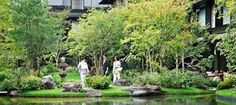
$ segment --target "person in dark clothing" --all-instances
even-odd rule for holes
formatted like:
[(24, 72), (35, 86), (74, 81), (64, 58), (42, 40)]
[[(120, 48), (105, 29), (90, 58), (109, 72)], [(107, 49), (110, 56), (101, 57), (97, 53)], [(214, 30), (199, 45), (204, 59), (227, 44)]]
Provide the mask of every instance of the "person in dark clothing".
[(107, 55), (105, 53), (103, 56), (103, 75), (107, 75), (108, 74), (109, 66), (109, 62), (107, 58)]

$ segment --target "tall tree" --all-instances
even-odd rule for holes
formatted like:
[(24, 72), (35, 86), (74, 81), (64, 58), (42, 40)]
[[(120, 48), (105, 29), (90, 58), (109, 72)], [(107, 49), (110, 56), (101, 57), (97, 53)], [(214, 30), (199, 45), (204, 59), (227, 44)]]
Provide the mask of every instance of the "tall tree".
[(123, 37), (123, 31), (124, 25), (123, 27), (123, 22), (125, 19), (125, 15), (120, 15), (123, 14), (119, 11), (119, 8), (110, 11), (106, 13), (103, 11), (93, 10), (88, 14), (84, 17), (80, 19), (80, 23), (78, 27), (79, 28), (72, 29), (69, 34), (68, 43), (69, 51), (68, 49), (69, 54), (80, 56), (89, 56), (93, 62), (93, 66), (95, 67), (97, 71), (101, 69), (100, 68), (102, 63), (102, 55), (104, 52), (108, 53), (106, 52), (114, 51), (114, 53), (118, 53), (120, 48), (119, 47), (120, 41)]
[(16, 41), (17, 47), (18, 48), (24, 48), (26, 53), (27, 59), (27, 68), (30, 69), (36, 68), (36, 61), (41, 58), (43, 54), (49, 53), (54, 47), (55, 43), (56, 45), (57, 33), (58, 25), (59, 25), (55, 18), (52, 17), (49, 13), (49, 9), (47, 6), (47, 1), (45, 0), (12, 0), (9, 6), (10, 10), (10, 13), (12, 17), (12, 21), (15, 26), (15, 27), (11, 32), (11, 37)]
[[(159, 66), (159, 69), (162, 69), (166, 49), (165, 42), (170, 40), (174, 38), (177, 34), (181, 33), (183, 28), (186, 23), (187, 9), (189, 7), (188, 3), (182, 2), (184, 1), (168, 0), (169, 1), (163, 0), (153, 0), (155, 1), (144, 2), (136, 4), (130, 5), (127, 11), (129, 11), (129, 15), (126, 22), (125, 21), (126, 25), (125, 31), (126, 37), (124, 41), (124, 43), (130, 45), (131, 52), (130, 55), (135, 57), (136, 58), (140, 58), (146, 63), (141, 63), (147, 65), (143, 67), (145, 67), (151, 71), (152, 71), (153, 67), (158, 66)], [(151, 34), (149, 33), (152, 32)], [(149, 34), (151, 35), (146, 35)]]

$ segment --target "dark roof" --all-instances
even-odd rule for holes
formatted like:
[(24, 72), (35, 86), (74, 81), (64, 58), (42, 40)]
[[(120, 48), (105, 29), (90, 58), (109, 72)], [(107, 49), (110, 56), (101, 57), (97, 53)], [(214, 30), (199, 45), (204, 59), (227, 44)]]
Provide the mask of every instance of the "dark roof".
[(113, 4), (115, 1), (116, 0), (103, 0), (98, 4)]
[(214, 0), (196, 0), (193, 6), (195, 8), (202, 8), (207, 6), (210, 5), (214, 4)]

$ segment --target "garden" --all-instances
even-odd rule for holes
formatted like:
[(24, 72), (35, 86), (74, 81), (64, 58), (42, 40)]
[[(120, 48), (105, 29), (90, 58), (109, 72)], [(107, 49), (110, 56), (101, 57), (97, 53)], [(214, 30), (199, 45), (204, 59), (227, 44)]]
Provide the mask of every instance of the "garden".
[[(92, 97), (134, 97), (182, 95), (215, 95), (221, 99), (231, 98), (236, 101), (236, 76), (235, 72), (236, 68), (236, 37), (235, 22), (236, 11), (235, 0), (230, 0), (226, 1), (222, 0), (217, 1), (217, 6), (226, 6), (229, 10), (232, 20), (226, 30), (225, 35), (216, 35), (209, 32), (207, 26), (201, 26), (198, 22), (197, 12), (192, 9), (195, 2), (191, 0), (129, 0), (129, 5), (125, 6), (115, 6), (106, 10), (94, 9), (89, 10), (73, 23), (75, 20), (68, 22), (69, 10), (63, 10), (52, 13), (46, 0), (5, 0), (0, 2), (0, 43), (0, 92), (6, 92), (6, 96), (21, 97), (49, 98)], [(211, 77), (206, 73), (210, 71), (214, 72), (225, 73), (223, 70), (214, 70), (216, 56), (216, 52), (225, 57), (229, 75), (217, 76)], [(113, 60), (116, 55), (120, 58), (122, 68), (121, 75), (121, 79), (113, 82), (114, 73), (112, 72)], [(84, 58), (88, 64), (89, 73), (85, 80), (85, 89), (81, 84), (81, 76), (78, 70), (77, 66)], [(109, 66), (107, 75), (102, 75), (103, 57), (104, 54), (108, 55)], [(65, 80), (61, 80), (59, 66), (62, 62), (61, 58), (65, 58), (66, 67), (65, 68)], [(217, 43), (213, 48), (214, 43)]]

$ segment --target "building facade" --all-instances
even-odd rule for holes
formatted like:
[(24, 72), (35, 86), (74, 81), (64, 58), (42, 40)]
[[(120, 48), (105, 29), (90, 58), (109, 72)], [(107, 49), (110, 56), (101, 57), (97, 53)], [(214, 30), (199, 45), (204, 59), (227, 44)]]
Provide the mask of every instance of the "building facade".
[[(207, 27), (210, 34), (220, 35), (224, 35), (226, 30), (230, 23), (231, 19), (231, 18), (226, 7), (220, 7), (216, 5), (215, 0), (199, 0), (193, 5), (193, 9), (198, 15), (198, 21), (200, 25), (205, 26)], [(213, 68), (214, 70), (223, 71), (227, 71), (227, 69), (226, 64), (227, 64), (226, 60), (224, 56), (220, 55), (220, 52), (218, 51), (217, 50), (215, 46), (216, 46), (217, 41), (211, 44), (212, 53), (216, 56), (215, 57)]]
[(49, 4), (52, 8), (52, 10), (58, 10), (69, 9), (70, 11), (70, 17), (73, 18), (77, 18), (87, 11), (88, 9), (93, 8), (102, 8), (100, 9), (108, 8), (112, 5), (108, 4), (98, 4), (103, 0), (48, 0)]

